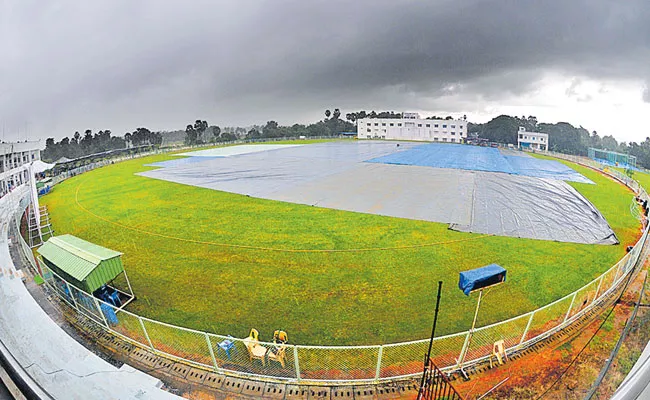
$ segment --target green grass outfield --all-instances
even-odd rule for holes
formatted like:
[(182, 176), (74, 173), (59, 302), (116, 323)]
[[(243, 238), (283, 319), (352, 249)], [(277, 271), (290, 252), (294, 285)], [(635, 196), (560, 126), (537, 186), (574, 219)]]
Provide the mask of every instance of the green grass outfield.
[[(496, 322), (540, 307), (576, 289), (602, 273), (625, 254), (625, 245), (634, 243), (640, 234), (640, 226), (629, 211), (632, 193), (619, 184), (585, 167), (570, 165), (597, 185), (573, 183), (604, 215), (624, 245), (613, 246), (573, 244), (482, 235), (450, 231), (442, 224), (325, 209), (260, 199), (136, 176), (137, 172), (149, 169), (142, 164), (171, 159), (170, 155), (158, 155), (107, 166), (70, 179), (55, 187), (42, 201), (48, 208), (56, 234), (69, 233), (124, 253), (124, 262), (138, 299), (128, 309), (151, 319), (216, 333), (245, 337), (252, 326), (260, 331), (260, 340), (270, 340), (274, 329), (287, 330), (291, 343), (329, 345), (376, 344), (426, 338), (430, 333), (437, 280), (444, 280), (438, 335), (468, 330), (477, 298), (464, 296), (457, 287), (458, 272), (496, 262), (508, 269), (508, 282), (486, 295), (477, 326)], [(352, 252), (291, 252), (222, 246), (217, 243), (288, 250), (303, 249), (331, 250), (390, 248), (394, 249)]]
[[(638, 171), (634, 171), (632, 177), (632, 179), (636, 180), (643, 188), (650, 188), (650, 174), (649, 174), (645, 172)], [(624, 174), (626, 172), (624, 168), (612, 167), (608, 167), (610, 168), (618, 171)], [(650, 190), (650, 189), (646, 189), (646, 191)]]

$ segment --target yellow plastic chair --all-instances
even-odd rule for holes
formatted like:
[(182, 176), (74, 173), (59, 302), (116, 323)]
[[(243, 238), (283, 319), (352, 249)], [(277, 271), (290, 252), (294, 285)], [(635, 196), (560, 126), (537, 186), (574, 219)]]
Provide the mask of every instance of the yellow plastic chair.
[(276, 330), (274, 333), (273, 343), (275, 344), (276, 352), (269, 350), (267, 354), (268, 361), (274, 361), (280, 363), (283, 369), (285, 366), (285, 360), (286, 350), (287, 346), (284, 344), (288, 341), (288, 337), (285, 331)]
[(244, 339), (244, 343), (248, 351), (251, 363), (254, 359), (258, 359), (261, 361), (263, 366), (265, 366), (265, 357), (267, 352), (267, 348), (259, 344), (259, 334), (256, 329), (252, 328), (248, 337)]

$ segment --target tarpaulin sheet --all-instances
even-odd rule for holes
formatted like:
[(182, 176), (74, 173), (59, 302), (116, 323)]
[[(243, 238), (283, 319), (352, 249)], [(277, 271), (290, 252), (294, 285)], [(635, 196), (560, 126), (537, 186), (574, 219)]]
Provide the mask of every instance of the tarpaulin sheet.
[(502, 267), (496, 264), (491, 264), (486, 266), (467, 271), (460, 272), (459, 277), (459, 287), (465, 295), (469, 295), (474, 288), (481, 286), (481, 283), (499, 278), (502, 273), (503, 275), (503, 281), (505, 281), (506, 270)]
[(352, 169), (331, 175), (317, 181), (306, 182), (283, 191), (272, 193), (265, 198), (328, 208), (420, 220), (448, 223), (453, 222), (466, 223), (470, 221), (471, 201), (474, 179), (473, 173), (467, 171), (444, 169), (434, 170), (424, 167), (409, 166), (397, 167), (389, 165), (361, 163)]
[(179, 156), (202, 157), (227, 157), (245, 154), (275, 150), (303, 146), (300, 144), (253, 144), (251, 145), (243, 145), (219, 147), (177, 154)]
[(526, 238), (592, 244), (619, 244), (618, 239), (600, 212), (583, 196), (572, 187), (562, 181), (512, 175), (505, 177), (498, 174), (476, 173), (480, 175), (475, 179), (472, 206), (471, 219), (468, 224), (450, 224), (452, 230)]
[(548, 178), (585, 183), (593, 183), (579, 173), (559, 162), (551, 160), (543, 160), (530, 157), (522, 157), (502, 154), (497, 148), (470, 146), (459, 144), (448, 144), (432, 143), (418, 146), (408, 150), (372, 159), (367, 162), (403, 165), (413, 165), (440, 168), (448, 168), (478, 171), (495, 172), (544, 178)]
[(216, 157), (183, 157), (185, 158), (180, 158), (148, 164), (145, 165), (148, 166), (161, 167), (163, 168), (179, 166), (187, 164), (191, 164), (195, 163), (204, 162), (213, 158), (218, 158)]
[(541, 185), (538, 178), (455, 169), (406, 166), (362, 162), (368, 159), (394, 153), (406, 152), (420, 144), (385, 142), (350, 142), (346, 143), (325, 143), (253, 153), (211, 158), (198, 162), (172, 165), (138, 174), (143, 176), (261, 198), (342, 210), (453, 224), (454, 229), (482, 233), (584, 243), (600, 243), (613, 233), (600, 214), (590, 203), (562, 181)]
[(560, 180), (593, 184), (593, 182), (569, 167), (559, 162), (551, 160), (545, 160), (531, 157), (527, 157), (508, 155), (504, 155), (505, 160), (508, 162), (515, 174), (519, 175)]
[(402, 165), (411, 165), (431, 167), (507, 173), (514, 174), (515, 172), (502, 156), (498, 149), (494, 148), (481, 147), (456, 144), (444, 144), (432, 143), (418, 146), (408, 150), (369, 160), (369, 162)]

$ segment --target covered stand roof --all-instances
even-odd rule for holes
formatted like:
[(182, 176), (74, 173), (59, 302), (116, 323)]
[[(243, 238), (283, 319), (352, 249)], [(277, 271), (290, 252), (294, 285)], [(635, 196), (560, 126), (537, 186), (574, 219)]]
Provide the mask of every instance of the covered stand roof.
[(61, 273), (64, 278), (71, 278), (70, 282), (76, 286), (91, 293), (106, 283), (111, 281), (124, 271), (121, 259), (122, 253), (91, 243), (71, 235), (59, 235), (51, 238), (39, 248), (38, 252), (50, 267)]

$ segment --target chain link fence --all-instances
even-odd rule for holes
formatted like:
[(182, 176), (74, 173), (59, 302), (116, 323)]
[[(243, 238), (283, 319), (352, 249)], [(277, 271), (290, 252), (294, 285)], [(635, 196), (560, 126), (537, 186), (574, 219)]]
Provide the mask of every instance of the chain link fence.
[[(429, 344), (428, 339), (409, 342), (372, 346), (305, 346), (260, 342), (250, 338), (242, 339), (184, 328), (145, 318), (120, 309), (74, 287), (35, 259), (29, 247), (20, 236), (20, 248), (35, 271), (43, 277), (47, 288), (69, 306), (103, 328), (128, 341), (153, 352), (197, 367), (238, 376), (249, 376), (286, 382), (350, 384), (368, 383), (417, 376), (422, 373), (423, 358)], [(647, 254), (646, 244), (648, 233), (647, 228), (638, 242), (630, 252), (606, 272), (576, 291), (541, 308), (511, 319), (465, 332), (434, 338), (432, 345), (432, 359), (444, 371), (450, 372), (482, 361), (491, 356), (495, 343), (502, 341), (507, 352), (520, 350), (569, 326), (606, 299), (623, 288), (624, 281), (642, 262)], [(24, 209), (22, 202), (16, 209), (17, 215), (13, 222), (20, 228), (20, 215)], [(648, 196), (640, 188), (639, 195)], [(580, 159), (579, 163), (584, 164), (586, 160)]]

